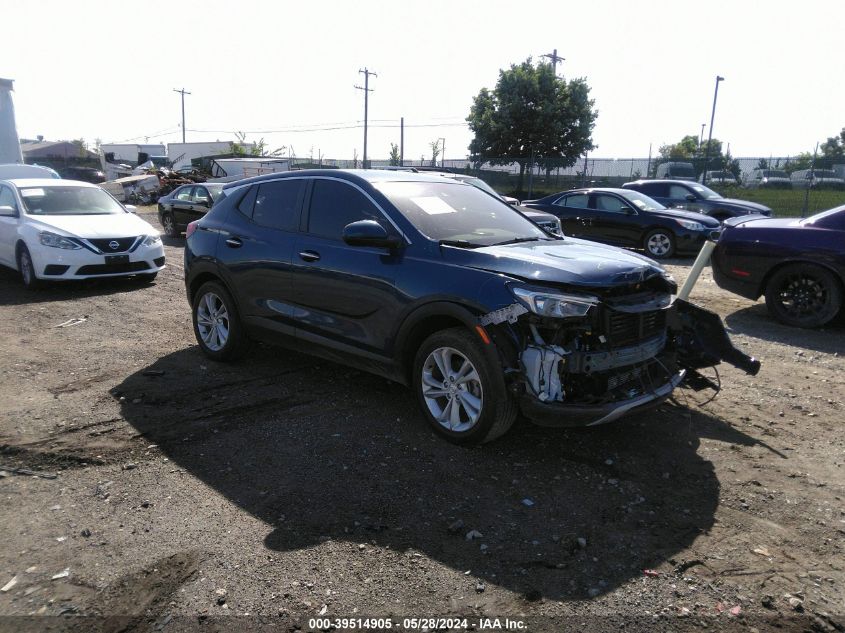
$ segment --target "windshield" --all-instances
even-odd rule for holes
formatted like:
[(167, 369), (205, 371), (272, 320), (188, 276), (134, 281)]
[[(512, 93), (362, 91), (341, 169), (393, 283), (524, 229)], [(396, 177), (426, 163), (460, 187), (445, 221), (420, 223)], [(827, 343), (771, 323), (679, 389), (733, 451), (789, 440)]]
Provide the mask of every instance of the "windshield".
[(626, 190), (620, 194), (639, 210), (646, 211), (653, 211), (664, 210), (667, 208), (653, 199), (645, 195), (635, 191)]
[(705, 199), (719, 199), (723, 197), (714, 191), (703, 185), (696, 184), (691, 187)]
[(785, 178), (789, 178), (788, 174), (784, 171), (774, 170), (766, 170), (762, 173), (764, 177), (772, 177)]
[(393, 182), (376, 183), (378, 188), (422, 234), (432, 240), (464, 243), (468, 246), (487, 246), (504, 242), (553, 239), (507, 204), (483, 192), (475, 187), (459, 183), (414, 182)]
[(102, 215), (126, 213), (125, 209), (113, 198), (103, 190), (98, 187), (58, 186), (20, 188), (20, 192), (26, 212), (31, 215)]

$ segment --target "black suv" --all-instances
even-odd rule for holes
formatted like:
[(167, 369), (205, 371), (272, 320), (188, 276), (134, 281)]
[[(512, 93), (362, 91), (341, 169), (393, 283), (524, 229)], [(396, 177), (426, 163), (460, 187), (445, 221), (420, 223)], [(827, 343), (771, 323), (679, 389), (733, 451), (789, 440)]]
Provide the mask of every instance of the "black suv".
[(639, 180), (623, 184), (623, 188), (634, 190), (650, 197), (668, 207), (675, 207), (708, 215), (720, 221), (730, 218), (751, 214), (758, 214), (771, 217), (772, 211), (769, 207), (750, 201), (723, 198), (720, 194), (699, 183), (680, 180)]
[(247, 352), (249, 339), (262, 339), (363, 369), (411, 386), (429, 423), (440, 434), (457, 443), (487, 442), (507, 432), (520, 409), (532, 420), (567, 426), (604, 423), (664, 401), (684, 379), (702, 380), (695, 370), (724, 360), (755, 374), (760, 364), (733, 348), (717, 315), (675, 298), (676, 284), (653, 260), (617, 248), (549, 234), (525, 218), (518, 210), (468, 184), (424, 174), (395, 171), (312, 170), (267, 175), (228, 184), (208, 215), (188, 226), (185, 254), (185, 278), (196, 338), (204, 354), (215, 360), (230, 360)]

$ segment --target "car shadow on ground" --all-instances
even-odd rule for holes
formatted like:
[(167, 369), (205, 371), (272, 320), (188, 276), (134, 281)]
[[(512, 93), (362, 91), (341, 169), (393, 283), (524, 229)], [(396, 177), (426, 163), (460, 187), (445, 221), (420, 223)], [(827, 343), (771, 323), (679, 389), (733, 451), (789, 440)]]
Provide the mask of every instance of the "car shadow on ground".
[(285, 552), (318, 546), (322, 542), (348, 543), (352, 556), (362, 546), (417, 552), (461, 572), (469, 569), (476, 577), (519, 593), (526, 599), (578, 599), (605, 593), (664, 563), (684, 567), (680, 554), (713, 525), (721, 488), (712, 464), (697, 453), (701, 436), (752, 446), (756, 441), (706, 413), (667, 403), (649, 413), (590, 430), (543, 429), (522, 421), (504, 438), (480, 448), (460, 448), (436, 437), (427, 427), (409, 390), (380, 378), (291, 352), (259, 347), (247, 362), (227, 366), (208, 361), (193, 347), (171, 354), (130, 376), (110, 392), (122, 402), (123, 416), (149, 443), (157, 445), (170, 460), (267, 525), (266, 549)]
[(768, 312), (763, 302), (730, 313), (723, 319), (732, 332), (740, 333), (751, 337), (788, 345), (800, 346), (800, 349), (832, 354), (837, 352), (842, 353), (845, 346), (845, 309), (825, 327), (816, 329), (808, 329), (789, 326), (776, 321)]
[(109, 278), (55, 282), (44, 282), (42, 286), (34, 290), (30, 290), (24, 287), (18, 272), (12, 269), (0, 266), (0, 305), (18, 305), (46, 303), (72, 300), (96, 296), (104, 296), (116, 293), (142, 291), (156, 284), (139, 277), (113, 277)]

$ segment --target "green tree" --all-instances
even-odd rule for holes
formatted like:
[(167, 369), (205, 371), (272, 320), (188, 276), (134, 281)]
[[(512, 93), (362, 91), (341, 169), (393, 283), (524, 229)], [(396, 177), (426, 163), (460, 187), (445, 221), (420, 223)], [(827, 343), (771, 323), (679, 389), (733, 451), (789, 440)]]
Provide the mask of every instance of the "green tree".
[(659, 156), (666, 161), (673, 160), (682, 160), (691, 161), (697, 157), (699, 150), (699, 140), (697, 136), (689, 135), (682, 138), (680, 142), (673, 144), (664, 145), (659, 148)]
[(500, 72), (495, 89), (482, 88), (474, 99), (467, 120), (474, 137), (469, 146), (471, 161), (477, 166), (484, 162), (501, 165), (517, 162), (520, 168), (518, 186), (521, 191), (525, 170), (532, 159), (546, 169), (572, 166), (585, 151), (594, 149), (591, 135), (597, 116), (593, 100), (589, 99), (589, 88), (584, 78), (569, 80), (557, 77), (550, 62), (535, 65), (530, 57), (525, 61)]
[(440, 154), (441, 150), (439, 138), (429, 143), (432, 153), (431, 162), (431, 167), (437, 167), (437, 160)]
[(399, 146), (393, 143), (390, 143), (390, 148), (391, 146), (389, 157), (389, 164), (392, 166), (400, 166), (400, 157)]
[(819, 147), (821, 156), (829, 162), (841, 161), (845, 160), (845, 127), (840, 132), (838, 136), (834, 137), (830, 137), (823, 143)]

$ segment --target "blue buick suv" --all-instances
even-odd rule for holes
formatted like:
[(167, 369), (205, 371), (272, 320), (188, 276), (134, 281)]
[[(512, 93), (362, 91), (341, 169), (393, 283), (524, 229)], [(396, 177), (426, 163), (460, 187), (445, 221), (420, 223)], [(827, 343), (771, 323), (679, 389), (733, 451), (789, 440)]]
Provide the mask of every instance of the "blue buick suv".
[(725, 361), (754, 374), (760, 363), (733, 348), (718, 316), (675, 297), (676, 284), (661, 266), (645, 257), (613, 247), (548, 233), (508, 204), (468, 184), (431, 175), (393, 171), (315, 170), (270, 174), (227, 184), (208, 214), (188, 226), (185, 254), (185, 283), (198, 345), (209, 358), (225, 362), (246, 354), (251, 340), (262, 340), (372, 372), (410, 386), (433, 430), (455, 443), (482, 443), (505, 434), (520, 412), (539, 424), (569, 426), (605, 423), (663, 402), (684, 381), (701, 388), (709, 382), (696, 370)]

